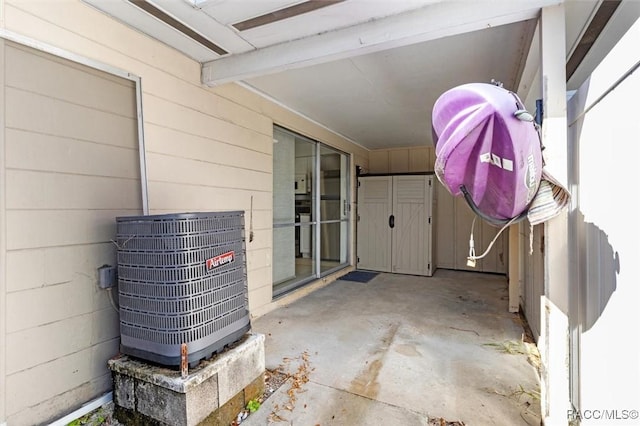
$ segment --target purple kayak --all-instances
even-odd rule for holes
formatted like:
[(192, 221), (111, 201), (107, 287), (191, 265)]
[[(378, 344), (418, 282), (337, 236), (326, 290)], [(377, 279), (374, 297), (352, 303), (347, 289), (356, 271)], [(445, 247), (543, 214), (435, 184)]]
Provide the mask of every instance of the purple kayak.
[(542, 157), (540, 139), (532, 116), (526, 111), (516, 94), (494, 84), (472, 83), (459, 86), (449, 90), (440, 96), (434, 105), (432, 119), (434, 142), (436, 153), (435, 174), (453, 196), (463, 195), (473, 211), (496, 226), (524, 216), (539, 187), (542, 170)]

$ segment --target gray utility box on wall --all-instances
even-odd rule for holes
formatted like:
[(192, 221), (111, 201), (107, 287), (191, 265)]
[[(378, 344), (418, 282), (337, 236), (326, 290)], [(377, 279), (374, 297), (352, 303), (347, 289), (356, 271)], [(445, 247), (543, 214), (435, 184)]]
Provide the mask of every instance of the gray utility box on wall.
[(228, 212), (190, 213), (124, 217), (117, 217), (118, 271), (118, 284), (120, 311), (121, 353), (168, 366), (180, 366), (182, 343), (187, 345), (188, 361), (192, 366), (243, 336), (251, 328), (247, 302), (247, 280), (244, 229), (244, 211)]

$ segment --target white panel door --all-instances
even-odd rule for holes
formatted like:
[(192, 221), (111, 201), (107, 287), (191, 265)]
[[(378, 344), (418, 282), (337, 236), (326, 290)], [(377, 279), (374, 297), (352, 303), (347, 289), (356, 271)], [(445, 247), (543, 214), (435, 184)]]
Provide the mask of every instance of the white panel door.
[(358, 180), (358, 203), (357, 210), (359, 219), (357, 223), (357, 268), (386, 272), (391, 272), (391, 229), (388, 225), (389, 219), (392, 213), (392, 180), (390, 176), (382, 176), (380, 177), (370, 177)]
[(394, 225), (392, 233), (392, 272), (417, 275), (431, 275), (431, 262), (430, 258), (431, 248), (431, 188), (432, 177), (424, 175), (417, 175), (413, 176), (393, 176), (393, 219)]

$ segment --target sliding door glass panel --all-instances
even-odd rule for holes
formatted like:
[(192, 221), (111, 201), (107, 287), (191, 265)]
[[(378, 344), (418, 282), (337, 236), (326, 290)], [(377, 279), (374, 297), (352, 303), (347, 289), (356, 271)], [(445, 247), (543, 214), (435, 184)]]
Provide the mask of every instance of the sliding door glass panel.
[(273, 218), (274, 222), (273, 245), (273, 284), (280, 283), (295, 278), (295, 196), (291, 188), (295, 177), (295, 136), (282, 132), (274, 131), (273, 155), (274, 159), (273, 182)]
[[(273, 262), (274, 278), (278, 269), (280, 276), (280, 281), (273, 281), (273, 292), (274, 296), (280, 295), (298, 287), (312, 280), (318, 275), (314, 273), (315, 258), (313, 253), (306, 254), (303, 256), (296, 256), (292, 252), (293, 266), (284, 270), (279, 263)], [(275, 254), (276, 241), (281, 241), (287, 238), (291, 238), (291, 233), (294, 233), (294, 239), (299, 238), (300, 234), (302, 239), (309, 238), (311, 244), (312, 242), (315, 225), (308, 225), (297, 224), (292, 227), (274, 227), (273, 233), (274, 237), (274, 252)]]
[[(296, 266), (296, 275), (299, 285), (318, 276), (314, 266), (317, 255), (315, 249), (315, 214), (316, 198), (313, 190), (315, 181), (316, 143), (305, 138), (296, 135), (295, 166), (296, 182), (294, 186), (295, 198), (295, 222), (297, 231), (295, 260)], [(294, 287), (283, 287), (283, 291), (287, 291)]]
[(346, 154), (321, 145), (320, 150), (320, 263), (321, 273), (331, 270), (346, 263), (347, 259), (349, 202), (347, 197), (348, 193), (348, 158)]
[(317, 273), (314, 269), (316, 255), (314, 248), (314, 216), (316, 197), (313, 196), (313, 184), (315, 180), (314, 166), (316, 162), (315, 143), (278, 127), (274, 128), (273, 206), (274, 229), (273, 234), (273, 287), (275, 296), (290, 290), (316, 277)]

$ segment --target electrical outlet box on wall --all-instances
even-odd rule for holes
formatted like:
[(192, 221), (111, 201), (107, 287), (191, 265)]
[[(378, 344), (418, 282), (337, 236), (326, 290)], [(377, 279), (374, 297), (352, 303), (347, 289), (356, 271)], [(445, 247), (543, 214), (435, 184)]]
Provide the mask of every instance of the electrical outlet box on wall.
[(115, 285), (117, 277), (117, 272), (116, 267), (109, 265), (104, 265), (98, 269), (98, 286), (103, 289), (111, 288)]

